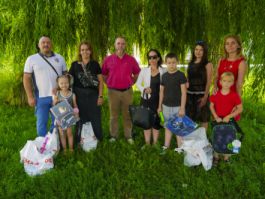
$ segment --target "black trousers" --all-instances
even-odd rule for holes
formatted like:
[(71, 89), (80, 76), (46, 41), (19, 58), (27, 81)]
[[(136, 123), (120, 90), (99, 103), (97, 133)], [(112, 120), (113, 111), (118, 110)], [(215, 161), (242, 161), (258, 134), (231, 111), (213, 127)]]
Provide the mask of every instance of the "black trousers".
[(80, 140), (81, 133), (82, 127), (82, 125), (87, 122), (91, 122), (94, 133), (98, 140), (102, 140), (103, 138), (102, 130), (101, 115), (101, 106), (97, 105), (98, 96), (98, 92), (96, 89), (88, 88), (81, 88), (75, 87), (74, 90), (77, 99), (77, 103), (79, 110), (80, 121), (79, 122), (76, 126), (76, 140), (79, 144)]

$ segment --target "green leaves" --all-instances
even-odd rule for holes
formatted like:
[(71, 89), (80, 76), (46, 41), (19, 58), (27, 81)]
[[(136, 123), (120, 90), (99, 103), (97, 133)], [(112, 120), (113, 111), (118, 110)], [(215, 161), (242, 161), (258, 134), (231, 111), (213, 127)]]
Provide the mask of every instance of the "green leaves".
[(251, 86), (254, 90), (253, 95), (261, 98), (265, 90), (265, 58), (265, 46), (260, 44), (265, 44), (265, 1), (259, 0), (225, 0), (221, 1), (213, 0), (170, 0), (166, 1), (154, 0), (132, 0), (128, 1), (112, 0), (41, 0), (14, 0), (10, 1), (1, 0), (0, 5), (0, 58), (1, 62), (8, 62), (5, 67), (12, 68), (17, 73), (22, 73), (22, 67), (27, 57), (36, 51), (36, 45), (41, 35), (46, 34), (52, 38), (54, 50), (65, 57), (68, 65), (76, 59), (77, 45), (81, 40), (89, 40), (92, 44), (94, 50), (95, 58), (101, 61), (107, 53), (113, 51), (114, 38), (118, 35), (125, 35), (127, 42), (127, 52), (132, 53), (134, 45), (139, 46), (141, 54), (141, 62), (146, 63), (145, 53), (151, 48), (157, 48), (164, 54), (170, 51), (176, 52), (182, 63), (187, 63), (186, 56), (193, 47), (196, 40), (205, 40), (209, 45), (210, 60), (216, 65), (218, 60), (223, 54), (223, 36), (229, 33), (239, 34), (242, 38), (244, 51), (247, 61), (252, 64), (253, 77)]

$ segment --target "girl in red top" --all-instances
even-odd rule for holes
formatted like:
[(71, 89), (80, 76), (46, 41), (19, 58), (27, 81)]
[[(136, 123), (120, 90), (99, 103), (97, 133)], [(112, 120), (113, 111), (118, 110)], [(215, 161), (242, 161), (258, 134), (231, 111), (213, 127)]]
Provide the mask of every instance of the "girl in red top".
[(236, 92), (241, 96), (244, 79), (247, 69), (247, 65), (243, 56), (242, 55), (242, 44), (240, 38), (236, 35), (229, 35), (225, 37), (224, 42), (224, 46), (225, 58), (220, 59), (218, 63), (218, 67), (216, 73), (216, 77), (214, 87), (214, 93), (216, 93), (218, 89), (221, 89), (222, 87), (220, 83), (220, 79), (221, 75), (225, 72), (232, 72), (235, 78), (234, 83), (231, 88), (231, 90)]

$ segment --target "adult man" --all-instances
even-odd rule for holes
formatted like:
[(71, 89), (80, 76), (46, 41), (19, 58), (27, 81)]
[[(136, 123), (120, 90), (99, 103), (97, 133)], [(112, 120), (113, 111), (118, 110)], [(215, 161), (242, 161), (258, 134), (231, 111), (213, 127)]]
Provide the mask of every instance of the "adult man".
[[(27, 95), (28, 101), (29, 106), (34, 107), (35, 105), (35, 112), (37, 119), (37, 131), (39, 136), (45, 136), (47, 132), (47, 125), (49, 117), (49, 111), (52, 105), (52, 97), (53, 89), (57, 87), (56, 81), (57, 77), (63, 74), (66, 70), (66, 64), (64, 58), (60, 55), (52, 52), (52, 44), (51, 39), (47, 36), (42, 36), (39, 41), (38, 45), (40, 52), (36, 54), (29, 56), (26, 61), (24, 69), (24, 74), (23, 81), (25, 90)], [(52, 131), (54, 127), (54, 119), (52, 116), (52, 122), (51, 126), (50, 131)], [(34, 88), (34, 94), (32, 93)]]
[(124, 133), (125, 137), (131, 145), (133, 141), (131, 133), (132, 129), (132, 125), (129, 113), (129, 105), (131, 105), (133, 100), (133, 93), (132, 86), (137, 79), (140, 69), (139, 65), (133, 57), (125, 53), (126, 42), (124, 37), (119, 36), (115, 40), (115, 53), (105, 58), (102, 68), (102, 75), (103, 75), (108, 88), (108, 92), (110, 113), (110, 135), (111, 137), (110, 142), (115, 141), (118, 137), (118, 130), (119, 128), (118, 121), (120, 109), (121, 110), (123, 118), (123, 125)]

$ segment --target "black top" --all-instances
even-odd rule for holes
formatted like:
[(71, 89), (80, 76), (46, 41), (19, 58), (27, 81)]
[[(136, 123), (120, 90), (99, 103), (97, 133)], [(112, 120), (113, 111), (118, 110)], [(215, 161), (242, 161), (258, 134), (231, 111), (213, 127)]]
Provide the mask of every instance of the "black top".
[(187, 81), (187, 80), (183, 72), (179, 71), (178, 71), (174, 73), (169, 73), (167, 72), (163, 74), (162, 79), (161, 85), (164, 86), (164, 95), (163, 104), (170, 107), (176, 107), (181, 105), (181, 84), (185, 84)]
[(150, 87), (152, 92), (151, 94), (151, 98), (152, 98), (156, 99), (159, 95), (160, 87), (160, 73), (159, 73), (155, 76), (151, 76), (151, 82)]
[[(81, 64), (77, 61), (76, 61), (72, 63), (69, 72), (73, 77), (74, 79), (74, 85), (72, 86), (80, 88), (84, 88), (84, 87), (81, 83), (78, 77), (80, 75), (84, 75), (84, 71)], [(92, 74), (97, 75), (102, 73), (101, 70), (99, 63), (93, 60), (92, 60), (84, 67), (88, 67), (91, 73)]]
[(205, 89), (207, 82), (207, 73), (206, 68), (205, 66), (209, 63), (190, 63), (188, 67), (187, 74), (189, 82), (189, 86), (188, 90), (190, 91), (194, 91), (198, 92), (201, 91), (205, 91)]

